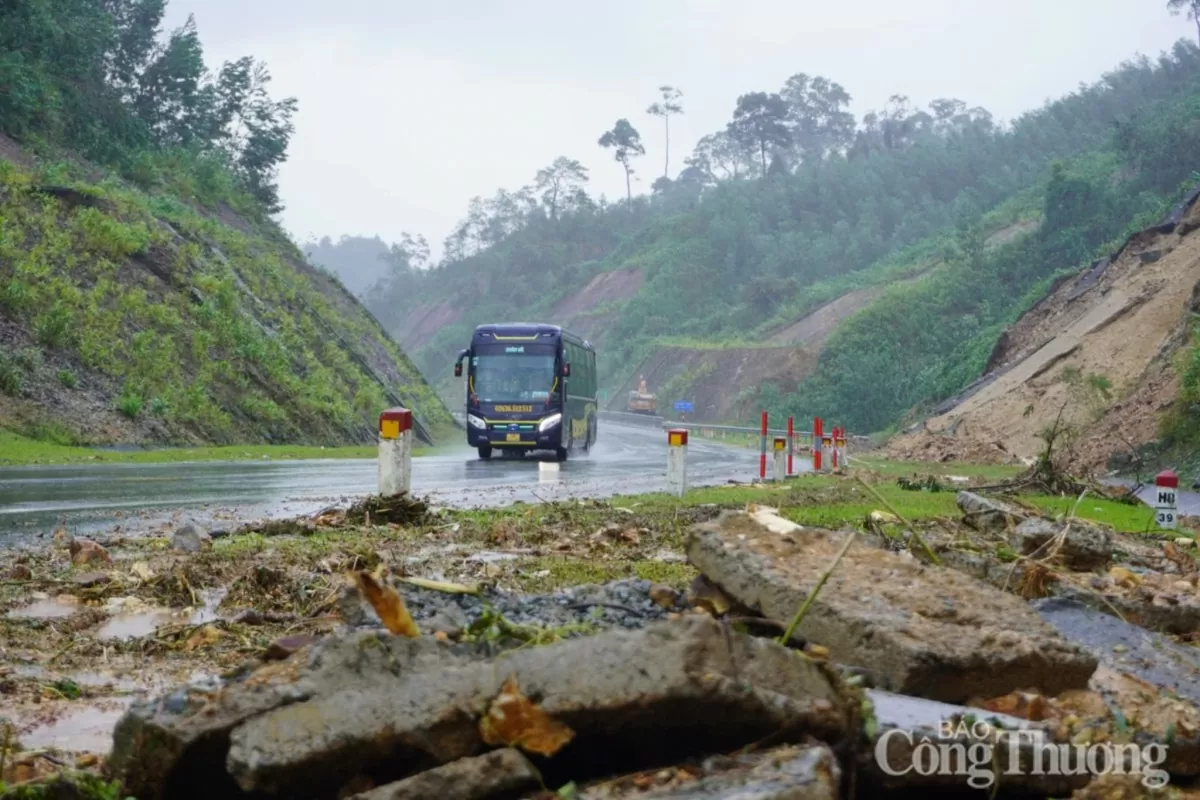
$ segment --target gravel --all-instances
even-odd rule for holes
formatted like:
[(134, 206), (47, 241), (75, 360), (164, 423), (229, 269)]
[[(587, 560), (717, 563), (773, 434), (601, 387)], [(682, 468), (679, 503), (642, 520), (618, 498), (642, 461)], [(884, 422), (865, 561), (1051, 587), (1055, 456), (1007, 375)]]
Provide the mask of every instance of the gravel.
[(465, 628), (480, 618), (488, 605), (514, 625), (560, 628), (573, 625), (589, 625), (593, 631), (564, 631), (563, 636), (575, 636), (615, 627), (638, 629), (654, 621), (666, 619), (669, 612), (686, 612), (686, 606), (678, 599), (674, 608), (663, 608), (649, 597), (652, 581), (636, 579), (628, 579), (605, 584), (577, 586), (542, 595), (526, 595), (494, 589), (484, 589), (480, 596), (451, 594), (404, 585), (398, 587), (411, 615), (423, 632), (432, 630), (428, 624), (436, 615), (438, 623)]

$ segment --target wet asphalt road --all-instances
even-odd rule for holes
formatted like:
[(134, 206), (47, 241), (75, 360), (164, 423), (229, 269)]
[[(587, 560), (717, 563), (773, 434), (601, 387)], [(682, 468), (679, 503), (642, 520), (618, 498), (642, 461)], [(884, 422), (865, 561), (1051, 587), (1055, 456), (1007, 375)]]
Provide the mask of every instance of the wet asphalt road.
[[(181, 515), (212, 527), (231, 527), (247, 519), (305, 514), (372, 493), (378, 484), (375, 460), (306, 460), (294, 461), (116, 464), (0, 468), (0, 547), (45, 536), (58, 526), (80, 535), (119, 527), (131, 534), (161, 527)], [(493, 458), (485, 463), (467, 446), (415, 459), (413, 465), (413, 492), (438, 505), (466, 507), (656, 491), (665, 488), (666, 436), (659, 429), (603, 423), (591, 453), (575, 455), (562, 465), (532, 456), (521, 459)], [(688, 471), (691, 485), (718, 484), (731, 479), (748, 481), (757, 476), (758, 458), (756, 452), (695, 439), (689, 444)]]

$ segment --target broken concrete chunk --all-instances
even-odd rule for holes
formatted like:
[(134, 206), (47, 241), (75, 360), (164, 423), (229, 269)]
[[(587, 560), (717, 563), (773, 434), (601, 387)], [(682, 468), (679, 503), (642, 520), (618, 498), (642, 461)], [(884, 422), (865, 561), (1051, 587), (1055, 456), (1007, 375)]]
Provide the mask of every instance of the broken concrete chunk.
[(966, 491), (960, 491), (957, 496), (957, 505), (964, 515), (964, 523), (980, 531), (1002, 533), (1024, 520), (1026, 516), (1020, 509), (1007, 503)]
[[(1043, 518), (1034, 517), (1022, 521), (1009, 535), (1010, 544), (1016, 553), (1043, 560), (1055, 553), (1055, 560), (1074, 570), (1087, 571), (1107, 565), (1111, 561), (1113, 547), (1111, 534), (1106, 529), (1073, 519), (1068, 523), (1059, 523)], [(1058, 536), (1062, 537), (1060, 543), (1051, 543)]]
[(539, 772), (519, 751), (512, 749), (500, 749), (475, 757), (462, 759), (369, 791), (351, 796), (350, 800), (429, 800), (433, 798), (454, 798), (458, 800), (486, 800), (500, 794), (507, 794), (536, 789), (540, 784)]
[[(796, 632), (801, 638), (827, 646), (834, 661), (867, 669), (881, 676), (886, 688), (912, 695), (958, 703), (978, 695), (999, 696), (1018, 689), (1037, 688), (1050, 694), (1085, 686), (1098, 664), (1094, 656), (1063, 638), (1018, 598), (981, 583), (951, 569), (929, 567), (909, 558), (858, 543), (851, 547), (814, 602)], [(767, 530), (743, 512), (725, 512), (716, 521), (692, 527), (686, 549), (691, 563), (740, 602), (775, 620), (790, 620), (842, 545), (844, 536), (810, 528), (791, 534), (794, 544)]]
[[(787, 746), (727, 759), (709, 759), (714, 765), (704, 777), (683, 783), (672, 781), (671, 785), (636, 793), (637, 800), (713, 800), (720, 797), (735, 800), (837, 800), (841, 781), (841, 769), (832, 751), (824, 745)], [(580, 792), (580, 800), (604, 800), (614, 796), (603, 788)]]
[(478, 720), (511, 677), (543, 711), (575, 732), (573, 740), (550, 761), (568, 767), (575, 778), (586, 778), (598, 752), (607, 762), (637, 769), (700, 753), (736, 748), (772, 733), (795, 737), (809, 733), (833, 744), (847, 740), (857, 706), (843, 698), (837, 679), (826, 668), (768, 640), (739, 634), (700, 614), (672, 623), (662, 623), (637, 631), (616, 631), (505, 654), (497, 662), (447, 664), (425, 669), (379, 670), (249, 719), (232, 731), (225, 767), (243, 791), (270, 796), (293, 796), (339, 786), (360, 772), (396, 779), (484, 751)]
[(431, 639), (414, 640), (368, 631), (337, 639), (324, 640), (281, 661), (272, 661), (232, 679), (218, 691), (184, 686), (156, 699), (135, 702), (115, 725), (113, 748), (107, 763), (113, 776), (121, 780), (127, 793), (143, 800), (195, 796), (211, 797), (238, 796), (238, 789), (223, 767), (229, 732), (241, 722), (280, 706), (361, 684), (365, 675), (427, 669), (438, 671), (465, 658)]

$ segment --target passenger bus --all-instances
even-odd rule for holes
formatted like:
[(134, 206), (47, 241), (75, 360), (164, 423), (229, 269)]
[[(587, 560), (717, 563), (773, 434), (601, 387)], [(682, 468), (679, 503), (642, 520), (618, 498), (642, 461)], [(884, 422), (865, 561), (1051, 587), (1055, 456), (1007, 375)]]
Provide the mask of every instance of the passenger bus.
[(531, 323), (482, 324), (474, 330), (470, 346), (459, 353), (454, 368), (455, 377), (462, 377), (466, 360), (466, 406), (468, 443), (477, 449), (481, 460), (490, 458), (495, 448), (506, 455), (521, 455), (534, 450), (551, 450), (561, 462), (575, 449), (589, 450), (597, 438), (597, 381), (595, 351), (589, 342), (559, 326)]

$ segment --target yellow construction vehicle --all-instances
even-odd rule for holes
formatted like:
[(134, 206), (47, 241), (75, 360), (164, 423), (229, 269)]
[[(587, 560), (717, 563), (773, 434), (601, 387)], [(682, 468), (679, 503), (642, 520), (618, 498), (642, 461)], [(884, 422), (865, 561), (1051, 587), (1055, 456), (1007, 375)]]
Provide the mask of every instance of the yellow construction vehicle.
[(657, 410), (656, 401), (656, 396), (648, 391), (644, 376), (640, 376), (637, 390), (630, 392), (627, 402), (626, 411), (632, 413), (655, 415)]

